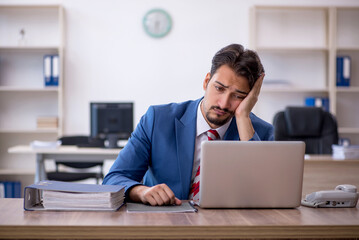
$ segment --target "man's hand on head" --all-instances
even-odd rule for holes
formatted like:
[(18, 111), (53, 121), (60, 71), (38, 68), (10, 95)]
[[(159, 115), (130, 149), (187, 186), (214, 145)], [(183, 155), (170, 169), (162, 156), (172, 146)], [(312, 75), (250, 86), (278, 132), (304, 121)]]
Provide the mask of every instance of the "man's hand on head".
[(253, 87), (246, 97), (245, 98), (239, 105), (235, 111), (236, 121), (240, 139), (243, 141), (247, 141), (251, 139), (253, 137), (254, 133), (255, 132), (249, 116), (258, 99), (265, 74), (263, 72), (259, 78), (258, 78)]
[(145, 204), (149, 204), (153, 206), (160, 205), (181, 205), (182, 201), (175, 197), (175, 196), (172, 190), (165, 184), (160, 184), (152, 187), (148, 187), (143, 185), (139, 185), (134, 187), (130, 190), (129, 195), (130, 199), (135, 202), (141, 202)]
[(251, 90), (241, 103), (240, 103), (235, 112), (236, 117), (248, 117), (250, 113), (255, 105), (257, 103), (263, 81), (265, 75), (266, 74), (262, 73), (255, 83), (252, 89)]

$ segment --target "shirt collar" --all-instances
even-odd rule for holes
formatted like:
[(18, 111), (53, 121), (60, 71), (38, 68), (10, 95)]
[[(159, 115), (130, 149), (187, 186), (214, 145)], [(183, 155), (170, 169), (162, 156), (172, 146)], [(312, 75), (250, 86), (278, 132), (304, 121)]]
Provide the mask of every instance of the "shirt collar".
[[(198, 106), (197, 111), (197, 130), (196, 135), (197, 137), (202, 134), (207, 132), (208, 130), (212, 129), (208, 124), (205, 119), (201, 111), (201, 105), (203, 100), (202, 99)], [(216, 129), (215, 129), (219, 134), (221, 139), (223, 139), (226, 132), (231, 122), (231, 120), (230, 119), (227, 123)]]

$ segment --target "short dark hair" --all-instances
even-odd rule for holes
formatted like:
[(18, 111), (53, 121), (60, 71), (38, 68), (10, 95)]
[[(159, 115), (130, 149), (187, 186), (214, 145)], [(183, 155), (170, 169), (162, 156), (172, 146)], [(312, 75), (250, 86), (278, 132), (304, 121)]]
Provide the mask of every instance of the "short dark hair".
[(210, 75), (213, 76), (217, 70), (219, 68), (223, 65), (229, 66), (238, 76), (242, 76), (248, 79), (250, 90), (256, 81), (264, 71), (262, 64), (258, 55), (255, 51), (244, 49), (243, 45), (237, 44), (232, 44), (223, 48), (216, 53), (212, 60), (212, 65)]

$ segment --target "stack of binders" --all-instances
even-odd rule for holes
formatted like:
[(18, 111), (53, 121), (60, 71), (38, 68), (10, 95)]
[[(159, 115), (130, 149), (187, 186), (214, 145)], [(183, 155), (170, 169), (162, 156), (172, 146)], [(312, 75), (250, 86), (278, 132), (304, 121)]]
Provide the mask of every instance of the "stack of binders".
[(305, 106), (314, 107), (320, 107), (324, 109), (322, 110), (329, 112), (329, 98), (327, 97), (306, 97), (305, 100)]
[(17, 181), (13, 182), (14, 181), (4, 181), (0, 182), (0, 198), (21, 198), (21, 183)]
[(59, 84), (59, 56), (57, 55), (46, 55), (45, 54), (43, 63), (44, 62), (43, 66), (44, 70), (44, 82), (46, 87), (49, 86), (58, 86)]

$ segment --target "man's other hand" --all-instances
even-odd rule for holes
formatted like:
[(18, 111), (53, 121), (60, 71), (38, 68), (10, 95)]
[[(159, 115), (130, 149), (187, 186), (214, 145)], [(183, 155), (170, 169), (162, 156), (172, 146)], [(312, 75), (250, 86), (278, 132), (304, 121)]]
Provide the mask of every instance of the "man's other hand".
[(182, 201), (175, 197), (175, 196), (172, 190), (165, 184), (160, 184), (152, 187), (149, 187), (141, 185), (136, 186), (131, 189), (129, 195), (130, 199), (135, 202), (141, 202), (145, 204), (149, 204), (153, 206), (160, 205), (181, 205)]

